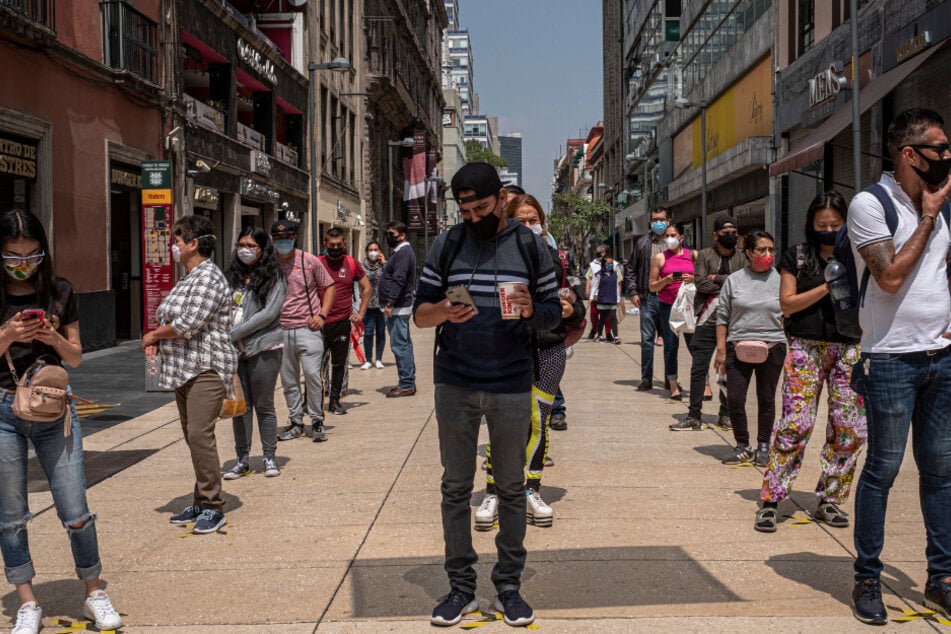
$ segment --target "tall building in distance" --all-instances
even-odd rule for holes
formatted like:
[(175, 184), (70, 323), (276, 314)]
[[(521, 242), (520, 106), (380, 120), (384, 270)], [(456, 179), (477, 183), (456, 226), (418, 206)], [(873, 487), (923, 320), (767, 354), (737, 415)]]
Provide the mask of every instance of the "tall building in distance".
[(446, 12), (449, 18), (448, 26), (443, 35), (442, 70), (442, 89), (454, 89), (460, 96), (463, 114), (478, 113), (478, 99), (473, 87), (473, 58), (468, 29), (462, 28), (459, 24), (459, 0), (445, 0)]
[(522, 159), (522, 136), (520, 132), (517, 132), (506, 135), (499, 135), (500, 156), (508, 163), (507, 167), (503, 169), (502, 175), (503, 181), (521, 187), (523, 182)]

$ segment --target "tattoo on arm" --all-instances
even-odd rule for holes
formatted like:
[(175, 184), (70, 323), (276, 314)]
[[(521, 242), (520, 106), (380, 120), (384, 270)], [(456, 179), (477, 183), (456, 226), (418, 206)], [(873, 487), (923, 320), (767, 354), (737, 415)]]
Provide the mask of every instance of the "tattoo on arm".
[(860, 248), (859, 252), (871, 274), (877, 280), (879, 280), (884, 271), (892, 262), (895, 256), (895, 250), (893, 240), (885, 240)]

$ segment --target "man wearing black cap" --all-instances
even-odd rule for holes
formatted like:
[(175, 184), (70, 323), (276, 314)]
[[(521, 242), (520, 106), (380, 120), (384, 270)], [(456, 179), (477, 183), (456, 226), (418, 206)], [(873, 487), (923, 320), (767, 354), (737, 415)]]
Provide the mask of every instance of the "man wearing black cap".
[(464, 614), (477, 609), (475, 564), (478, 558), (472, 545), (470, 501), (476, 466), (480, 421), (485, 416), (491, 444), (500, 529), (496, 539), (498, 559), (491, 576), (498, 595), (495, 605), (509, 625), (530, 625), (534, 613), (518, 594), (527, 552), (523, 544), (526, 528), (525, 450), (531, 423), (533, 366), (532, 329), (546, 330), (558, 326), (563, 311), (557, 296), (556, 273), (545, 243), (521, 224), (501, 217), (508, 197), (495, 169), (486, 163), (468, 163), (455, 174), (450, 185), (464, 221), (436, 238), (423, 267), (414, 307), (414, 320), (419, 327), (437, 327), (437, 349), (435, 361), (435, 406), (443, 471), (441, 488), (446, 570), (452, 591), (434, 608), (431, 623), (446, 626), (458, 624)]
[[(716, 302), (722, 285), (728, 275), (746, 266), (747, 260), (743, 251), (737, 248), (738, 231), (735, 220), (727, 215), (719, 215), (714, 222), (714, 246), (700, 250), (695, 265), (695, 283), (697, 291), (695, 298), (695, 313), (699, 321), (689, 346), (692, 360), (688, 414), (681, 420), (669, 426), (672, 431), (701, 431), (704, 427), (701, 415), (702, 403), (711, 360), (716, 348)], [(724, 395), (720, 390), (718, 425), (721, 429), (730, 430), (731, 425)]]

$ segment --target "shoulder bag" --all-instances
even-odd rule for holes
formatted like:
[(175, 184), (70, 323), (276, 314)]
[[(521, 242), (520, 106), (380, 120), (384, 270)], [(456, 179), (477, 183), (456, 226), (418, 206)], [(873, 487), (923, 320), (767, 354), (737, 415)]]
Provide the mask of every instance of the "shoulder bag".
[(50, 362), (49, 358), (40, 357), (18, 378), (11, 355), (7, 349), (6, 358), (16, 386), (14, 401), (12, 407), (14, 414), (22, 419), (33, 422), (55, 422), (64, 417), (64, 436), (70, 436), (71, 417), (66, 416), (69, 397), (67, 392), (68, 384), (68, 373), (62, 366)]

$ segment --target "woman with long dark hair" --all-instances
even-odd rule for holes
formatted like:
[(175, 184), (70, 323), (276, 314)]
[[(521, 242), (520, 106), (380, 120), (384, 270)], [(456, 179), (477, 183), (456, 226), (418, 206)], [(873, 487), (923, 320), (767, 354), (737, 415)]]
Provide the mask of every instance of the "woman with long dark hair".
[(366, 256), (362, 264), (371, 288), (371, 292), (363, 322), (364, 329), (363, 344), (365, 363), (361, 366), (361, 370), (366, 370), (372, 367), (383, 369), (382, 356), (385, 349), (386, 337), (386, 319), (383, 309), (379, 303), (378, 288), (385, 260), (380, 243), (376, 241), (369, 241), (365, 248)]
[(234, 326), (231, 331), (231, 338), (239, 353), (238, 372), (248, 409), (243, 415), (232, 418), (237, 459), (234, 466), (222, 474), (225, 480), (237, 479), (250, 471), (249, 456), (252, 440), (252, 415), (256, 411), (263, 454), (263, 470), (266, 477), (281, 475), (275, 458), (277, 442), (277, 420), (274, 403), (274, 393), (283, 358), (283, 339), (280, 316), (286, 293), (286, 282), (277, 261), (269, 235), (262, 227), (248, 226), (239, 233), (232, 260), (226, 276), (231, 287), (233, 300), (232, 313)]
[(757, 512), (754, 527), (761, 532), (775, 532), (778, 519), (777, 504), (787, 497), (793, 481), (800, 470), (806, 445), (816, 424), (818, 404), (825, 383), (828, 387), (828, 418), (824, 445), (820, 454), (821, 474), (815, 491), (819, 503), (814, 516), (832, 527), (844, 528), (849, 525), (848, 517), (839, 507), (846, 501), (850, 492), (859, 454), (867, 436), (866, 421), (860, 397), (854, 393), (850, 385), (852, 367), (859, 358), (859, 342), (838, 332), (832, 303), (824, 272), (833, 253), (836, 233), (846, 222), (848, 207), (843, 197), (835, 190), (816, 196), (807, 211), (805, 228), (806, 242), (788, 248), (780, 263), (780, 304), (786, 320), (786, 332), (789, 343), (782, 386), (782, 416), (772, 429), (768, 467), (761, 488), (762, 508)]
[(29, 547), (27, 522), (32, 516), (29, 510), (27, 487), (28, 439), (49, 482), (56, 511), (67, 532), (77, 573), (85, 587), (84, 615), (93, 620), (100, 630), (119, 628), (123, 622), (100, 585), (101, 565), (95, 524), (96, 518), (87, 505), (81, 429), (74, 406), (69, 406), (69, 434), (62, 419), (52, 423), (31, 422), (17, 417), (12, 408), (16, 385), (15, 376), (21, 376), (40, 356), (50, 363), (78, 367), (82, 358), (77, 297), (71, 283), (54, 275), (47, 237), (40, 220), (29, 211), (13, 210), (0, 215), (0, 247), (5, 275), (0, 276), (0, 350), (5, 358), (0, 365), (0, 540), (7, 581), (15, 585), (21, 603), (14, 632), (38, 632), (42, 625), (42, 611), (33, 592), (32, 580), (35, 574)]

